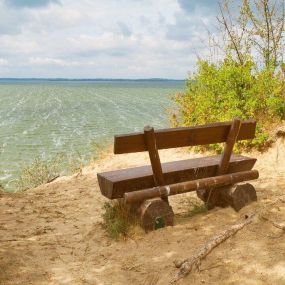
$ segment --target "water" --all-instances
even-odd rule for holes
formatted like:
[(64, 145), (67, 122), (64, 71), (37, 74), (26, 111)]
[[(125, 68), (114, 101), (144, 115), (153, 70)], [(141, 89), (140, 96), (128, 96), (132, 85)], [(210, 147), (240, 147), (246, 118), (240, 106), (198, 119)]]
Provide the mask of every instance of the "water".
[(172, 104), (170, 98), (175, 92), (183, 90), (184, 86), (184, 81), (43, 81), (27, 80), (23, 81), (1, 80), (0, 85), (0, 183), (9, 188), (9, 182), (14, 180), (23, 166), (32, 162), (37, 155), (47, 159), (53, 157), (58, 153), (64, 153), (71, 157), (78, 154), (88, 159), (92, 150), (92, 143), (110, 142), (114, 134), (126, 133), (136, 131), (141, 131), (146, 124), (151, 125), (158, 128), (168, 126), (167, 108), (171, 108)]

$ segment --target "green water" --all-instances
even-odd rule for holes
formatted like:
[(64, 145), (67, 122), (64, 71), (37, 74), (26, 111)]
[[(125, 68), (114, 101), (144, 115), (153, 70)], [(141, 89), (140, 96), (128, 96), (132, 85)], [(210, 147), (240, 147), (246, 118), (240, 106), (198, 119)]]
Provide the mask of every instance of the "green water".
[(80, 155), (87, 161), (89, 157), (94, 143), (110, 142), (115, 134), (125, 133), (142, 130), (145, 125), (151, 125), (155, 127), (164, 127), (168, 125), (168, 118), (166, 110), (172, 106), (170, 96), (184, 88), (184, 82), (170, 81), (124, 81), (96, 82), (64, 81), (60, 82), (38, 81), (5, 81), (0, 83), (0, 159), (0, 183), (5, 185), (8, 189), (12, 187), (10, 182), (16, 179), (20, 169), (33, 161), (36, 156), (40, 156), (45, 159), (53, 157), (58, 153), (64, 153), (71, 157)]

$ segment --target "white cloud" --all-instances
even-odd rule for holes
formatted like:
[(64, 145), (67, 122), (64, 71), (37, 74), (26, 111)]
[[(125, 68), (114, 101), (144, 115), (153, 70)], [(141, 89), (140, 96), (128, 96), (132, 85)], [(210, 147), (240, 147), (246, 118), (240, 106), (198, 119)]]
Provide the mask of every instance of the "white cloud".
[(0, 52), (6, 52), (8, 56), (9, 55), (13, 56), (14, 55), (21, 55), (24, 57), (26, 53), (27, 54), (41, 51), (41, 48), (39, 44), (36, 40), (27, 38), (23, 35), (5, 35), (0, 37)]
[[(0, 77), (16, 77), (20, 76), (29, 77), (86, 77), (90, 78), (99, 77), (120, 77), (127, 78), (152, 77), (185, 78), (189, 69), (193, 69), (196, 59), (197, 50), (202, 54), (207, 52), (201, 41), (208, 39), (204, 24), (208, 27), (212, 26), (213, 18), (206, 8), (205, 14), (192, 11), (184, 0), (123, 0), (119, 1), (115, 0), (83, 0), (79, 1), (71, 0), (52, 1), (44, 0), (38, 1), (0, 0), (0, 17), (5, 15), (6, 25), (0, 23), (0, 58), (9, 62), (9, 67), (0, 70)], [(203, 7), (208, 3), (204, 2)]]
[(8, 66), (9, 64), (8, 60), (4, 59), (5, 58), (0, 58), (0, 66)]
[(37, 57), (33, 57), (29, 59), (29, 62), (34, 65), (41, 65), (39, 66), (46, 65), (51, 65), (68, 66), (75, 66), (80, 64), (79, 62), (75, 61), (70, 61), (54, 58), (44, 57), (46, 58)]

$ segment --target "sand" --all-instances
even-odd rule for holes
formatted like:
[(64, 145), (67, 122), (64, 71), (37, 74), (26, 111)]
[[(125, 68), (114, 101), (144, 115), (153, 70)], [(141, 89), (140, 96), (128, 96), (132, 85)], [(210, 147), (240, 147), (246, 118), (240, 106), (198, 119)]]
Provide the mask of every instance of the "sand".
[[(193, 194), (178, 195), (169, 199), (175, 213), (175, 226), (165, 228), (146, 234), (138, 227), (128, 239), (116, 241), (110, 239), (102, 226), (102, 205), (106, 200), (99, 191), (96, 176), (97, 172), (148, 163), (148, 158), (146, 154), (113, 155), (107, 154), (97, 162), (82, 171), (82, 175), (60, 178), (49, 184), (18, 194), (0, 193), (0, 285), (52, 284), (56, 285), (71, 284), (109, 285), (122, 284), (142, 284), (146, 285), (167, 284), (172, 276), (177, 270), (173, 264), (174, 259), (189, 257), (212, 236), (252, 211), (267, 207), (266, 218), (285, 224), (285, 144), (283, 138), (279, 138), (270, 150), (263, 154), (253, 154), (259, 159), (256, 167), (260, 172), (260, 179), (253, 183), (257, 191), (258, 201), (247, 206), (237, 213), (231, 208), (217, 208), (206, 213), (187, 218), (187, 201)], [(285, 284), (285, 232), (276, 228), (269, 222), (262, 219), (257, 219), (211, 252), (202, 263), (199, 271), (194, 271), (177, 284)], [(176, 159), (183, 159), (194, 156), (182, 149), (162, 151), (162, 161), (170, 161)]]

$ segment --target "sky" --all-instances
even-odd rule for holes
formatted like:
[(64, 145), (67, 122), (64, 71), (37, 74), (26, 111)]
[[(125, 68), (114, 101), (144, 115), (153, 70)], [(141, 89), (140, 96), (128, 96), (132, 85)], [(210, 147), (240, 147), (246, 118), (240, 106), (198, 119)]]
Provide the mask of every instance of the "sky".
[(188, 73), (195, 69), (195, 65), (198, 56), (205, 57), (209, 53), (208, 42), (208, 31), (215, 33), (216, 19), (218, 7), (217, 0), (79, 0), (0, 0), (0, 77), (41, 78), (160, 78), (185, 79)]

